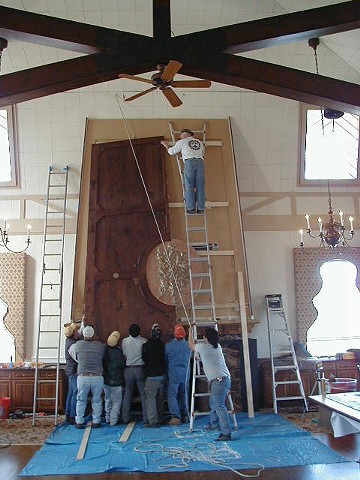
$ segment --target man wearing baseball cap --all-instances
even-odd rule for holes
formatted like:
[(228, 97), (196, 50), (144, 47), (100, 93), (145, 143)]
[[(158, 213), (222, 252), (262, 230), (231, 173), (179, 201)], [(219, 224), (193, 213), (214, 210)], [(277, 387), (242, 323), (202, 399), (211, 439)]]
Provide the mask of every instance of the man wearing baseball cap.
[(168, 407), (171, 418), (168, 423), (171, 425), (177, 425), (188, 422), (188, 401), (187, 403), (189, 362), (191, 351), (188, 344), (185, 340), (186, 333), (184, 327), (180, 324), (176, 324), (174, 331), (174, 339), (167, 343), (165, 347), (165, 355), (167, 367), (168, 379), (168, 388), (167, 393)]
[(68, 381), (68, 391), (66, 400), (65, 411), (65, 415), (66, 417), (65, 422), (74, 425), (75, 423), (76, 408), (77, 386), (77, 362), (73, 359), (69, 353), (69, 349), (72, 345), (78, 341), (79, 337), (79, 332), (80, 324), (73, 322), (65, 325), (64, 332), (66, 337), (65, 344), (65, 362), (66, 360), (65, 370)]
[(70, 355), (78, 362), (78, 369), (77, 390), (78, 388), (76, 411), (76, 428), (85, 428), (84, 419), (88, 395), (91, 390), (92, 393), (91, 403), (92, 409), (92, 427), (97, 428), (101, 426), (102, 404), (102, 394), (104, 381), (103, 376), (103, 365), (102, 365), (105, 349), (105, 345), (99, 341), (94, 339), (94, 328), (88, 325), (83, 328), (82, 333), (84, 339), (77, 342), (72, 345), (69, 350)]
[(106, 423), (110, 423), (110, 426), (115, 426), (118, 422), (122, 399), (122, 391), (125, 384), (124, 376), (125, 360), (122, 349), (119, 344), (120, 338), (120, 333), (117, 331), (113, 331), (109, 336), (107, 340), (107, 344), (105, 348), (105, 354), (103, 362), (104, 391), (105, 409), (105, 415)]
[(187, 128), (181, 129), (180, 138), (170, 149), (164, 140), (160, 142), (166, 149), (170, 155), (175, 155), (180, 153), (184, 164), (184, 170), (183, 175), (185, 190), (185, 201), (188, 214), (204, 214), (205, 204), (205, 181), (204, 158), (204, 143), (194, 137), (194, 132)]

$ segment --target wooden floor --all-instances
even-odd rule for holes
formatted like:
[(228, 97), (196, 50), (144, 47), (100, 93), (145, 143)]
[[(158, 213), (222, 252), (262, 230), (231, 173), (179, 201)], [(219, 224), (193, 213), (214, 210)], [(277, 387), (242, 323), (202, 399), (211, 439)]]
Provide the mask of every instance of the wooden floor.
[[(332, 435), (316, 435), (320, 440), (349, 459), (349, 463), (282, 468), (267, 468), (257, 478), (264, 480), (355, 480), (360, 479), (360, 434), (356, 434), (334, 439)], [(177, 480), (182, 477), (186, 480), (232, 480), (239, 477), (232, 472), (212, 472), (163, 473), (146, 474), (142, 473), (117, 473), (86, 475), (73, 475), (39, 476), (35, 480), (48, 480), (52, 479), (59, 480), (86, 480), (90, 479), (99, 480), (111, 480), (115, 479), (122, 480), (146, 480), (150, 479), (159, 480)], [(12, 446), (0, 449), (0, 480), (32, 479), (36, 477), (19, 477), (20, 471), (41, 446)], [(240, 472), (246, 474), (256, 473), (250, 470)]]

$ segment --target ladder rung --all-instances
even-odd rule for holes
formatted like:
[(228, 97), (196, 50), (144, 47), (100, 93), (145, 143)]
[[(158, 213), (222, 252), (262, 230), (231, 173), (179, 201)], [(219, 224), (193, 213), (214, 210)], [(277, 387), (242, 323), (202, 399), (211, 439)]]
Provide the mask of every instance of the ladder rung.
[(195, 292), (193, 293), (200, 294), (211, 293), (213, 291), (210, 289), (196, 289), (192, 291)]
[(44, 256), (61, 256), (61, 253), (46, 253), (45, 251)]
[(208, 262), (208, 259), (205, 257), (190, 257), (190, 261), (191, 263), (194, 262), (194, 263), (198, 262), (198, 263), (200, 262), (205, 263), (203, 262)]
[(194, 393), (193, 396), (196, 397), (201, 397), (210, 396), (210, 392), (205, 392), (203, 393)]
[(61, 315), (57, 314), (41, 314), (40, 317), (58, 317)]
[(62, 239), (51, 239), (45, 238), (45, 241), (48, 242), (62, 242)]
[(63, 224), (48, 224), (47, 223), (46, 228), (59, 228), (64, 226), (64, 222)]
[(214, 306), (210, 304), (211, 305), (195, 305), (194, 309), (197, 310), (209, 310), (214, 308)]
[(49, 188), (53, 188), (66, 187), (66, 184), (51, 184), (50, 183)]
[(47, 330), (39, 330), (41, 334), (42, 333), (57, 333), (60, 331), (56, 330), (51, 330), (45, 329)]
[(193, 278), (210, 277), (210, 273), (208, 272), (204, 272), (200, 273), (194, 273), (192, 274), (192, 278)]
[(206, 230), (205, 227), (189, 227), (188, 226), (187, 231), (204, 231)]
[(297, 380), (292, 380), (294, 381), (278, 381), (280, 382), (276, 381), (275, 384), (275, 386), (280, 385), (295, 384), (299, 384), (301, 383)]
[(296, 367), (293, 363), (293, 365), (282, 365), (280, 366), (274, 365), (274, 370), (293, 370), (295, 369), (296, 371)]
[(43, 400), (41, 401), (48, 400), (46, 401), (52, 400), (50, 401), (54, 401), (57, 399), (54, 397), (38, 397), (35, 399), (39, 401)]
[(58, 347), (42, 346), (44, 347), (40, 346), (39, 345), (39, 349), (44, 350), (58, 350)]
[(277, 397), (277, 401), (290, 400), (295, 400), (300, 399), (304, 400), (304, 397), (302, 396), (291, 396), (289, 397)]
[(42, 298), (41, 301), (44, 302), (53, 302), (61, 300), (59, 298), (51, 299)]
[(42, 286), (60, 286), (60, 284), (58, 283), (43, 283)]

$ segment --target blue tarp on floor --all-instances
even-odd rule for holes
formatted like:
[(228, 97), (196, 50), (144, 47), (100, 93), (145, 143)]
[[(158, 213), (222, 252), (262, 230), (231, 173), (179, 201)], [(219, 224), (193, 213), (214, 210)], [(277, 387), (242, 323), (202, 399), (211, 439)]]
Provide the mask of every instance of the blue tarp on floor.
[(256, 414), (254, 419), (249, 419), (244, 412), (237, 415), (239, 429), (232, 432), (232, 442), (214, 442), (220, 432), (207, 432), (204, 428), (208, 420), (205, 416), (196, 419), (193, 431), (189, 432), (188, 424), (175, 427), (168, 426), (152, 429), (145, 429), (140, 421), (136, 426), (126, 444), (118, 441), (127, 426), (123, 425), (112, 427), (104, 424), (101, 429), (92, 429), (84, 459), (80, 461), (76, 459), (84, 431), (69, 425), (58, 426), (50, 436), (44, 445), (34, 456), (19, 475), (24, 476), (59, 475), (72, 474), (91, 474), (109, 472), (162, 472), (194, 470), (195, 471), (232, 469), (239, 470), (263, 467), (267, 468), (344, 462), (348, 460), (329, 448), (307, 432), (297, 427), (279, 415), (271, 414)]

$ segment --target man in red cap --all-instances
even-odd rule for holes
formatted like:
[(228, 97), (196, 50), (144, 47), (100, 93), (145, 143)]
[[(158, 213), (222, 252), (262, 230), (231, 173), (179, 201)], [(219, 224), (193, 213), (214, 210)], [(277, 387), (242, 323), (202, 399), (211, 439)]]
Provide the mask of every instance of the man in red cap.
[(165, 345), (165, 353), (168, 376), (168, 389), (167, 394), (169, 412), (171, 417), (168, 425), (177, 425), (188, 421), (188, 412), (187, 403), (189, 362), (191, 351), (185, 339), (186, 333), (184, 327), (180, 324), (176, 324), (174, 331), (174, 339)]

